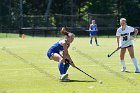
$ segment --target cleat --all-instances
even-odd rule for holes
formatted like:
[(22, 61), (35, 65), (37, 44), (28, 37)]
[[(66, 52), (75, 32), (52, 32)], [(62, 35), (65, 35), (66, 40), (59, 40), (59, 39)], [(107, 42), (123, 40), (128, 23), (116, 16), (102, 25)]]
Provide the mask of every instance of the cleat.
[(63, 80), (68, 77), (68, 74), (64, 74), (60, 76), (60, 80)]
[(121, 70), (121, 72), (126, 72), (126, 67), (123, 67)]
[(138, 69), (136, 69), (135, 73), (140, 73), (140, 70)]
[(99, 46), (99, 44), (96, 44), (96, 46)]
[(67, 77), (62, 81), (69, 81), (71, 80)]

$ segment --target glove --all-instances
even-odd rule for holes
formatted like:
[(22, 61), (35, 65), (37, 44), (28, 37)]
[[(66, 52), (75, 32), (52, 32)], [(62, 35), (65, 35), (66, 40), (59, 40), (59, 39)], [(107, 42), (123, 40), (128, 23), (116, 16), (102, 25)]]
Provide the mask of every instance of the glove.
[(69, 60), (67, 59), (65, 59), (65, 63), (70, 64)]
[(135, 36), (132, 36), (131, 35), (130, 40), (134, 40), (135, 38)]
[(73, 67), (76, 67), (74, 63), (73, 62), (69, 62), (69, 60), (67, 59), (65, 59), (65, 63), (68, 64), (69, 64)]

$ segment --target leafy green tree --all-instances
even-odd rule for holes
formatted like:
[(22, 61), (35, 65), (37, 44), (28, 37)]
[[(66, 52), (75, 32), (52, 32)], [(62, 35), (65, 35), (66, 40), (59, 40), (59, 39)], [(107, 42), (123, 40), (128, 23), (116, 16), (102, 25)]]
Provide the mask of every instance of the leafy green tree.
[(119, 6), (118, 10), (120, 14), (121, 17), (123, 17), (127, 18), (128, 24), (132, 25), (133, 26), (138, 26), (140, 22), (140, 17), (139, 19), (140, 15), (140, 0), (117, 0), (119, 1), (119, 5), (117, 6)]

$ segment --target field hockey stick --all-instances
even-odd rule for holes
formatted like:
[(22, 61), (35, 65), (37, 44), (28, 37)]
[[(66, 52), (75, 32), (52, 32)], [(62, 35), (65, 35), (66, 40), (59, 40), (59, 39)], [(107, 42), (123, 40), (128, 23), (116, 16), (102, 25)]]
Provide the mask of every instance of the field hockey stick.
[(85, 72), (79, 68), (75, 66), (75, 68), (89, 77), (95, 80), (96, 81), (97, 81), (96, 78), (93, 77)]
[[(95, 80), (96, 82), (97, 80), (97, 79), (88, 74), (76, 66), (73, 67), (75, 68), (89, 77)], [(65, 59), (65, 62), (70, 64), (69, 60), (67, 59)]]
[(110, 57), (117, 51), (122, 47), (120, 47), (118, 48), (112, 52), (113, 53), (106, 55), (109, 57)]
[(118, 51), (121, 47), (125, 45), (132, 40), (133, 40), (133, 38), (129, 38), (131, 39), (129, 40), (120, 47), (119, 47), (110, 54), (107, 55), (107, 57), (111, 57), (114, 53)]

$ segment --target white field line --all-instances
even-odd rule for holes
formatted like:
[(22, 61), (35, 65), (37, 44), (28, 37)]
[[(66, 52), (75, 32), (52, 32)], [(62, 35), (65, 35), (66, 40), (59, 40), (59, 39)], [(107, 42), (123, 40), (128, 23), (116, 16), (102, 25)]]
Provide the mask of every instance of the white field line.
[[(10, 68), (0, 68), (0, 71), (18, 71), (18, 70), (20, 71), (20, 70), (32, 70), (36, 68), (13, 68), (13, 69), (10, 69)], [(100, 65), (80, 65), (78, 67), (95, 67)], [(118, 66), (114, 64), (105, 64), (105, 66)], [(45, 68), (41, 68), (44, 69), (44, 70), (48, 68), (59, 68), (56, 66), (55, 67), (45, 67)], [(127, 63), (127, 65), (133, 64), (132, 63)], [(119, 64), (118, 65), (119, 65)]]

